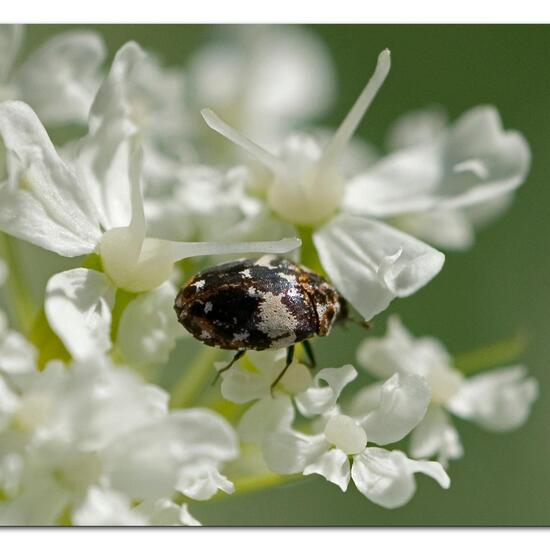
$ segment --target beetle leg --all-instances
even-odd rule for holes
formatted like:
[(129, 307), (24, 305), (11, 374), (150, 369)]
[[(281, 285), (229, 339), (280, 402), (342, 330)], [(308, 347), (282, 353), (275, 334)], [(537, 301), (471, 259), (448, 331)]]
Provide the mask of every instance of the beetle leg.
[(307, 356), (309, 360), (309, 364), (305, 365), (312, 369), (316, 369), (316, 362), (312, 346), (311, 345), (308, 340), (304, 340), (302, 343), (303, 346)]
[(237, 352), (228, 365), (225, 366), (219, 370), (218, 371), (214, 380), (211, 385), (215, 385), (221, 374), (226, 371), (233, 366), (233, 364), (243, 357), (246, 353), (246, 349), (242, 349), (237, 351)]
[(272, 384), (271, 383), (270, 390), (273, 398), (273, 392), (274, 388), (284, 375), (293, 361), (294, 354), (294, 350), (295, 346), (293, 345), (287, 348), (287, 353), (286, 362), (284, 367)]

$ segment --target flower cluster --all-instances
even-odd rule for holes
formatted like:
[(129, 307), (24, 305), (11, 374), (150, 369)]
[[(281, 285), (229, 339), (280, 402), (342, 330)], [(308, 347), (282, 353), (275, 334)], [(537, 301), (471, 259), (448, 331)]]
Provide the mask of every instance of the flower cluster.
[[(285, 254), (328, 279), (349, 306), (367, 321), (388, 308), (394, 298), (411, 296), (431, 281), (444, 266), (443, 249), (466, 249), (474, 244), (475, 230), (505, 210), (528, 174), (531, 152), (520, 133), (504, 129), (495, 107), (474, 107), (450, 125), (441, 111), (430, 109), (402, 116), (388, 131), (388, 153), (380, 157), (372, 145), (353, 135), (391, 72), (390, 50), (381, 51), (371, 77), (336, 131), (304, 126), (325, 113), (335, 97), (335, 72), (325, 47), (314, 34), (302, 28), (250, 27), (221, 36), (193, 54), (186, 67), (165, 67), (161, 60), (132, 41), (119, 48), (109, 68), (103, 39), (94, 32), (65, 32), (48, 41), (21, 63), (16, 58), (24, 34), (21, 26), (0, 27), (0, 238), (8, 252), (21, 240), (75, 262), (69, 270), (64, 263), (45, 283), (43, 304), (30, 304), (17, 255), (8, 253), (0, 264), (0, 281), (9, 297), (11, 320), (2, 312), (0, 327), (0, 524), (145, 525), (196, 525), (188, 504), (238, 490), (242, 480), (317, 474), (346, 491), (350, 482), (373, 503), (391, 509), (408, 503), (415, 491), (415, 473), (424, 473), (444, 488), (450, 487), (449, 460), (462, 457), (462, 446), (449, 414), (468, 419), (489, 430), (506, 431), (523, 425), (537, 396), (537, 384), (520, 365), (465, 377), (441, 343), (433, 338), (414, 339), (395, 316), (390, 318), (386, 337), (366, 337), (357, 350), (357, 363), (377, 379), (372, 384), (350, 364), (313, 372), (298, 356), (274, 387), (288, 354), (282, 349), (251, 352), (227, 370), (217, 349), (196, 350), (172, 311), (178, 286), (199, 269), (238, 255)], [(70, 124), (81, 128), (77, 140), (54, 142), (47, 131)], [(215, 366), (221, 371), (221, 384), (209, 387)], [(409, 436), (409, 456), (395, 444)]]

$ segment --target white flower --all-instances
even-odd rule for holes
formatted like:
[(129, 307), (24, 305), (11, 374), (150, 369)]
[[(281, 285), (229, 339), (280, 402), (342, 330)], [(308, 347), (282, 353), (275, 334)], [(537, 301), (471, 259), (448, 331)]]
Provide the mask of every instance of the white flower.
[(481, 106), (469, 110), (447, 129), (445, 115), (436, 109), (410, 113), (398, 120), (390, 136), (390, 144), (395, 151), (352, 180), (346, 197), (348, 210), (355, 213), (385, 218), (401, 229), (437, 246), (454, 249), (463, 249), (473, 245), (475, 229), (493, 219), (509, 205), (517, 188), (526, 178), (530, 163), (530, 151), (527, 143), (521, 134), (515, 131), (504, 131), (497, 109), (490, 106)]
[(190, 515), (186, 503), (179, 506), (169, 499), (160, 499), (153, 501), (145, 501), (136, 506), (132, 505), (131, 499), (124, 494), (103, 488), (92, 486), (88, 491), (86, 497), (73, 514), (73, 524), (81, 526), (133, 526), (156, 525), (170, 526), (181, 525), (201, 525)]
[(295, 135), (285, 141), (277, 157), (236, 131), (208, 109), (202, 111), (205, 120), (209, 126), (250, 153), (272, 173), (267, 196), (269, 205), (281, 218), (299, 226), (314, 226), (313, 239), (323, 267), (343, 296), (367, 319), (384, 310), (395, 296), (409, 296), (430, 281), (440, 270), (444, 261), (443, 254), (410, 236), (373, 219), (355, 215), (347, 206), (350, 187), (345, 180), (341, 171), (341, 161), (344, 151), (366, 111), (389, 72), (390, 64), (389, 50), (380, 54), (375, 72), (351, 110), (330, 141), (323, 147), (311, 136)]
[(273, 239), (295, 236), (296, 232), (291, 225), (276, 218), (271, 214), (263, 201), (247, 194), (246, 189), (251, 179), (251, 171), (242, 166), (233, 168), (225, 172), (206, 166), (194, 165), (180, 168), (177, 172), (177, 182), (168, 190), (159, 195), (150, 193), (145, 199), (145, 209), (151, 234), (157, 237), (163, 238), (176, 236), (183, 239), (193, 238), (198, 240), (232, 242), (240, 241)]
[(189, 82), (193, 92), (195, 104), (199, 106), (209, 105), (225, 119), (252, 136), (265, 146), (275, 145), (298, 120), (305, 120), (318, 116), (324, 112), (333, 100), (335, 88), (334, 70), (326, 46), (312, 33), (305, 28), (277, 26), (239, 26), (214, 40), (193, 55), (189, 68)]
[(167, 281), (157, 288), (140, 295), (129, 303), (124, 310), (120, 319), (117, 336), (117, 345), (125, 360), (128, 364), (137, 365), (143, 364), (147, 365), (164, 364), (168, 359), (169, 354), (175, 345), (177, 338), (181, 336), (181, 329), (173, 310), (174, 300), (177, 290), (171, 282)]
[(100, 84), (100, 68), (106, 55), (106, 50), (102, 39), (97, 33), (90, 31), (72, 31), (59, 34), (46, 42), (37, 50), (32, 53), (24, 63), (16, 67), (15, 62), (22, 45), (24, 30), (21, 25), (0, 25), (0, 99), (20, 99), (31, 105), (45, 124), (62, 124), (70, 122), (85, 122), (94, 96)]
[[(170, 278), (174, 262), (187, 257), (224, 253), (271, 252), (284, 253), (298, 245), (297, 239), (271, 242), (225, 244), (184, 242), (147, 238), (141, 187), (142, 156), (129, 131), (115, 125), (120, 139), (116, 156), (98, 157), (98, 165), (113, 177), (118, 176), (118, 185), (106, 191), (94, 186), (90, 179), (81, 178), (60, 158), (35, 114), (28, 106), (19, 102), (0, 103), (0, 131), (8, 152), (9, 179), (0, 185), (0, 228), (13, 235), (65, 256), (75, 256), (92, 253), (99, 254), (104, 272), (80, 268), (53, 275), (48, 284), (45, 308), (48, 320), (74, 358), (83, 358), (94, 352), (107, 351), (110, 346), (110, 313), (116, 288), (122, 288), (131, 292), (143, 292), (157, 287)], [(117, 164), (121, 159), (118, 149), (124, 153), (122, 167)], [(105, 153), (110, 152), (112, 143), (107, 140)], [(121, 195), (121, 183), (126, 185), (126, 191)], [(111, 217), (120, 221), (110, 222)]]
[[(458, 434), (451, 422), (448, 412), (477, 423), (487, 429), (497, 431), (512, 430), (522, 425), (527, 419), (531, 406), (538, 394), (538, 383), (532, 378), (526, 376), (526, 369), (521, 366), (501, 368), (465, 379), (461, 372), (453, 367), (453, 360), (441, 343), (433, 337), (415, 338), (405, 329), (397, 317), (391, 317), (388, 322), (388, 332), (384, 338), (369, 338), (362, 343), (358, 350), (358, 362), (366, 369), (379, 378), (385, 379), (397, 373), (413, 373), (423, 377), (430, 388), (431, 404), (425, 417), (412, 434), (410, 452), (413, 457), (427, 457), (437, 454), (439, 460), (445, 463), (449, 459), (461, 458), (463, 451)], [(356, 397), (356, 404), (373, 399), (366, 391)]]
[[(357, 373), (350, 364), (339, 368), (324, 368), (313, 378), (305, 365), (296, 360), (290, 366), (275, 388), (270, 387), (284, 368), (286, 360), (286, 350), (282, 349), (274, 351), (252, 352), (247, 353), (253, 368), (243, 367), (241, 361), (222, 374), (221, 393), (225, 399), (238, 403), (256, 402), (242, 415), (238, 429), (242, 441), (262, 443), (266, 435), (275, 432), (292, 423), (295, 415), (293, 401), (300, 413), (308, 417), (323, 414), (334, 407), (342, 389), (356, 377)], [(216, 367), (224, 367), (220, 362)]]
[(190, 498), (204, 500), (214, 495), (218, 489), (231, 493), (234, 487), (219, 471), (224, 463), (237, 457), (238, 449), (236, 434), (224, 419), (206, 409), (167, 410), (168, 394), (156, 386), (145, 384), (130, 370), (113, 366), (108, 360), (99, 358), (94, 362), (76, 362), (68, 370), (59, 362), (49, 363), (44, 371), (35, 371), (24, 378), (4, 377), (9, 383), (11, 404), (0, 413), (0, 418), (7, 415), (9, 422), (0, 422), (0, 487), (10, 498), (0, 504), (0, 524), (51, 524), (59, 520), (62, 513), (69, 514), (75, 524), (150, 524), (166, 522), (172, 524), (193, 522), (187, 511), (168, 501), (175, 492), (180, 491)]
[(415, 492), (414, 472), (422, 472), (433, 478), (444, 488), (449, 488), (449, 478), (439, 463), (410, 460), (404, 453), (368, 446), (368, 443), (388, 444), (398, 441), (410, 432), (421, 420), (425, 413), (429, 400), (429, 390), (425, 382), (417, 375), (396, 374), (383, 385), (374, 408), (352, 417), (340, 413), (338, 409), (329, 409), (325, 414), (326, 423), (321, 433), (309, 435), (293, 430), (289, 425), (264, 439), (263, 450), (264, 459), (272, 471), (283, 473), (319, 474), (345, 491), (351, 478), (360, 492), (375, 503), (388, 508), (394, 508), (406, 504)]

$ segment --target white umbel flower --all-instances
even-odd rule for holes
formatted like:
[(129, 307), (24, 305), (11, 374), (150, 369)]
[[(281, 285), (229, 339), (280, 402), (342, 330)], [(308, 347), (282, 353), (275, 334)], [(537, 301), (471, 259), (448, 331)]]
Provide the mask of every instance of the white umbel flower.
[(335, 94), (335, 71), (326, 47), (316, 35), (305, 28), (278, 26), (255, 26), (247, 25), (225, 30), (194, 54), (189, 65), (189, 80), (194, 102), (200, 107), (208, 104), (225, 119), (266, 146), (275, 145), (298, 121), (320, 116), (330, 106)]
[[(412, 433), (410, 451), (413, 457), (428, 457), (436, 454), (441, 462), (462, 457), (463, 451), (458, 433), (452, 424), (448, 412), (476, 423), (488, 430), (501, 431), (516, 429), (527, 420), (531, 407), (538, 394), (538, 383), (528, 375), (524, 366), (513, 366), (501, 368), (467, 378), (453, 366), (453, 360), (441, 343), (436, 338), (426, 337), (415, 339), (406, 329), (397, 317), (390, 317), (388, 324), (388, 331), (385, 337), (365, 340), (358, 349), (358, 362), (371, 373), (384, 380), (398, 373), (413, 373), (422, 377), (429, 385), (431, 397), (428, 412), (420, 424)], [(372, 390), (366, 390), (356, 396), (352, 410), (369, 408), (368, 402), (372, 402)]]
[[(128, 203), (124, 205), (118, 192), (120, 186), (112, 189), (107, 202), (100, 190), (80, 180), (71, 167), (60, 158), (37, 117), (27, 105), (19, 102), (0, 103), (0, 132), (8, 151), (9, 179), (0, 184), (0, 228), (17, 237), (65, 256), (98, 253), (105, 273), (83, 268), (79, 268), (54, 275), (47, 284), (45, 309), (51, 326), (75, 358), (87, 357), (91, 353), (109, 350), (110, 314), (116, 287), (132, 292), (143, 292), (156, 288), (169, 279), (175, 262), (187, 257), (225, 253), (286, 252), (298, 246), (297, 239), (288, 239), (277, 242), (241, 243), (187, 243), (147, 238), (141, 186), (142, 154), (133, 137), (127, 135), (124, 150), (129, 157), (123, 167), (129, 169), (126, 173), (115, 164), (110, 168), (130, 190)], [(130, 220), (126, 226), (112, 226), (106, 214), (110, 207)]]
[(222, 374), (221, 392), (225, 398), (236, 403), (254, 402), (241, 417), (238, 430), (243, 441), (262, 444), (266, 436), (291, 424), (295, 416), (295, 406), (305, 417), (311, 417), (325, 413), (334, 407), (343, 388), (356, 377), (357, 373), (350, 364), (339, 368), (324, 368), (313, 378), (308, 368), (297, 360), (293, 362), (275, 388), (270, 387), (285, 366), (286, 350), (273, 351), (253, 352), (248, 353), (253, 369), (246, 369), (239, 363)]
[(352, 417), (341, 413), (336, 407), (325, 411), (325, 424), (323, 430), (315, 435), (309, 435), (293, 430), (290, 424), (264, 439), (263, 456), (270, 469), (279, 473), (319, 474), (345, 491), (352, 478), (358, 490), (375, 503), (388, 508), (394, 508), (406, 504), (412, 497), (415, 491), (414, 472), (422, 472), (433, 478), (444, 488), (449, 488), (450, 480), (442, 467), (438, 462), (417, 461), (410, 459), (401, 451), (391, 451), (378, 447), (372, 447), (369, 443), (384, 445), (401, 440), (422, 420), (429, 402), (429, 390), (423, 379), (415, 375), (396, 374), (383, 385), (372, 410), (361, 415)]
[[(64, 511), (78, 524), (152, 524), (165, 521), (170, 524), (191, 523), (187, 511), (168, 501), (178, 491), (195, 500), (210, 499), (218, 490), (233, 492), (233, 484), (218, 471), (227, 462), (238, 457), (237, 435), (224, 419), (207, 409), (189, 409), (168, 412), (168, 394), (158, 387), (144, 383), (129, 369), (114, 366), (107, 359), (98, 358), (92, 362), (76, 362), (68, 369), (58, 362), (49, 363), (44, 371), (33, 371), (24, 377), (0, 376), (2, 400), (0, 416), (0, 488), (10, 499), (0, 503), (0, 524), (15, 525), (23, 524), (40, 525), (55, 523)], [(9, 408), (4, 394), (9, 388)]]
[(411, 113), (404, 116), (395, 123), (390, 135), (390, 147), (396, 149), (351, 182), (348, 197), (350, 211), (385, 218), (399, 228), (437, 246), (452, 249), (465, 249), (473, 244), (476, 229), (500, 214), (510, 203), (517, 188), (526, 178), (530, 163), (530, 150), (520, 132), (504, 130), (497, 110), (491, 106), (478, 106), (467, 111), (453, 124), (447, 127), (446, 117), (440, 110), (432, 109)]
[(412, 237), (373, 219), (355, 215), (346, 208), (348, 186), (341, 170), (341, 161), (343, 153), (365, 113), (382, 85), (390, 69), (390, 55), (387, 49), (380, 54), (374, 74), (336, 132), (323, 148), (312, 136), (291, 136), (283, 145), (278, 155), (274, 155), (239, 133), (223, 121), (211, 109), (204, 109), (201, 114), (210, 127), (250, 153), (272, 173), (267, 196), (270, 207), (283, 219), (299, 226), (314, 227), (313, 240), (323, 267), (343, 296), (367, 319), (384, 310), (394, 297), (410, 295), (429, 282), (441, 270), (444, 260), (443, 254)]
[(24, 28), (20, 25), (0, 25), (0, 100), (19, 99), (31, 105), (45, 124), (63, 124), (71, 122), (85, 123), (95, 94), (100, 84), (100, 68), (106, 56), (106, 49), (102, 39), (97, 33), (90, 31), (72, 31), (59, 34), (49, 40), (36, 50), (20, 65), (16, 66), (16, 59), (23, 42)]

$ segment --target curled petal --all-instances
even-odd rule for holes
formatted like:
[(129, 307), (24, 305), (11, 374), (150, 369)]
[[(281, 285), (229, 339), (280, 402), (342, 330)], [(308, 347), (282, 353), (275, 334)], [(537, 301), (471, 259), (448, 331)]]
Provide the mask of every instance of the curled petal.
[(463, 453), (463, 448), (457, 431), (450, 421), (448, 415), (442, 407), (435, 405), (431, 405), (428, 409), (427, 413), (420, 423), (413, 431), (411, 435), (410, 446), (410, 455), (414, 458), (426, 458), (437, 455), (437, 461), (443, 464), (447, 463), (449, 459), (457, 459), (462, 457)]
[(396, 508), (404, 505), (411, 499), (416, 489), (414, 477), (414, 472), (422, 472), (436, 480), (444, 488), (449, 488), (450, 480), (441, 465), (437, 462), (415, 461), (410, 459), (400, 451), (389, 451), (385, 449), (368, 447), (362, 454), (354, 457), (351, 474), (353, 480), (360, 492), (373, 502), (386, 508)]
[[(350, 365), (346, 365), (340, 368), (329, 368), (321, 370), (314, 378), (314, 386), (296, 396), (296, 404), (300, 412), (305, 416), (313, 416), (322, 414), (335, 406), (340, 394), (344, 387), (357, 377), (357, 371)], [(327, 385), (321, 385), (320, 381), (324, 381)]]
[(93, 99), (100, 82), (100, 68), (106, 55), (106, 48), (99, 34), (89, 31), (79, 31), (62, 33), (47, 41), (26, 60), (16, 73), (15, 80), (23, 100), (31, 105), (45, 124), (61, 124), (69, 122), (86, 122)]
[(111, 348), (110, 332), (111, 324), (111, 309), (114, 303), (115, 291), (108, 278), (102, 273), (93, 270), (78, 268), (57, 274), (51, 277), (46, 287), (45, 308), (46, 316), (52, 329), (59, 337), (74, 359), (85, 359), (107, 351)]
[(44, 128), (34, 112), (25, 103), (14, 101), (0, 103), (0, 133), (7, 151), (9, 180), (0, 184), (0, 229), (12, 235), (64, 256), (77, 256), (93, 252), (101, 236), (97, 213), (85, 189), (81, 187), (74, 173), (59, 157)]
[(517, 428), (526, 422), (533, 403), (538, 396), (538, 382), (533, 378), (528, 376), (524, 366), (513, 366), (495, 370), (466, 379), (459, 391), (447, 404), (447, 408), (455, 415), (474, 421), (484, 428), (493, 431), (505, 431)]
[(178, 478), (175, 488), (188, 497), (197, 500), (207, 500), (214, 496), (219, 489), (230, 495), (234, 490), (233, 483), (220, 473), (214, 464), (202, 463), (198, 463), (185, 466), (180, 472)]
[(316, 461), (310, 463), (304, 470), (304, 475), (317, 474), (321, 475), (330, 482), (339, 486), (341, 490), (345, 492), (348, 486), (350, 478), (350, 465), (348, 457), (341, 449), (332, 449), (321, 455)]
[(323, 266), (340, 292), (367, 320), (386, 308), (394, 297), (401, 297), (411, 295), (425, 285), (441, 270), (444, 260), (444, 255), (431, 247), (401, 232), (375, 221), (347, 215), (340, 215), (314, 233), (314, 241)]
[(376, 409), (369, 413), (362, 419), (361, 424), (365, 430), (370, 441), (383, 445), (399, 441), (420, 423), (425, 414), (431, 398), (430, 390), (426, 382), (422, 377), (413, 374), (397, 373), (385, 382), (380, 391), (380, 400)]

